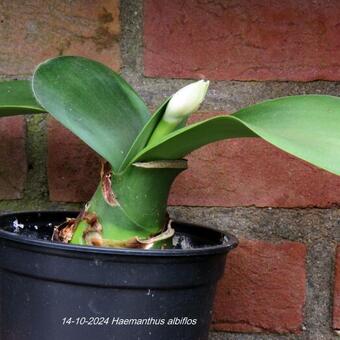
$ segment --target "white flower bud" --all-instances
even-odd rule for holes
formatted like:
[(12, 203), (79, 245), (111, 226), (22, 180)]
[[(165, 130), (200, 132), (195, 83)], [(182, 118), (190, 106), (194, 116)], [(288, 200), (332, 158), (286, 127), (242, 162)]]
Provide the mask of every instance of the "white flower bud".
[(148, 145), (153, 145), (158, 143), (162, 138), (175, 130), (180, 124), (186, 120), (189, 115), (197, 110), (203, 101), (207, 92), (209, 85), (209, 81), (201, 80), (194, 83), (192, 83), (182, 88), (174, 94), (167, 105), (165, 112), (158, 124), (149, 140)]
[(209, 85), (209, 81), (201, 80), (190, 84), (182, 88), (173, 95), (168, 104), (165, 112), (163, 116), (163, 120), (170, 122), (180, 122), (184, 119), (189, 115), (197, 110), (203, 101), (207, 92)]

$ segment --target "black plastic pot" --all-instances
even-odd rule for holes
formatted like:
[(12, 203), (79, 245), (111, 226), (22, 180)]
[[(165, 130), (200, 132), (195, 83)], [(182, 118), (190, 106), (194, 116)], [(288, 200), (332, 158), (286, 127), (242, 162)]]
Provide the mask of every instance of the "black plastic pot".
[[(1, 340), (130, 340), (138, 339), (167, 340), (192, 340), (207, 339), (211, 316), (213, 299), (217, 281), (222, 276), (227, 253), (237, 245), (237, 240), (233, 237), (205, 227), (182, 223), (174, 223), (177, 240), (182, 240), (184, 244), (190, 242), (193, 249), (145, 250), (130, 250), (77, 246), (54, 243), (47, 240), (52, 234), (53, 226), (62, 222), (67, 217), (74, 217), (76, 212), (31, 212), (0, 215), (0, 268)], [(20, 233), (12, 232), (14, 220)], [(19, 224), (25, 224), (25, 228), (21, 229)]]

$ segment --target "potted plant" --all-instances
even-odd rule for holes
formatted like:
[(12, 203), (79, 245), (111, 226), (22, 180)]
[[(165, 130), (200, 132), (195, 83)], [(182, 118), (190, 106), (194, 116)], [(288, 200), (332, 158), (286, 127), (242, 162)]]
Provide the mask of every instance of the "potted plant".
[(169, 220), (166, 211), (167, 198), (172, 182), (187, 166), (184, 156), (203, 145), (227, 138), (260, 137), (283, 150), (335, 174), (340, 174), (340, 98), (316, 95), (294, 96), (271, 100), (245, 108), (229, 116), (219, 116), (187, 126), (185, 124), (189, 114), (197, 110), (205, 96), (209, 83), (202, 80), (185, 87), (169, 98), (151, 116), (143, 101), (121, 77), (106, 66), (85, 58), (68, 56), (48, 60), (38, 66), (31, 81), (10, 81), (0, 83), (0, 116), (28, 113), (48, 112), (97, 152), (102, 159), (100, 182), (93, 196), (81, 212), (33, 212), (5, 214), (0, 217), (1, 319), (1, 337), (7, 340), (66, 339), (177, 339), (190, 340), (207, 339), (213, 299), (217, 281), (222, 275), (227, 252), (237, 245), (235, 237), (207, 228)]

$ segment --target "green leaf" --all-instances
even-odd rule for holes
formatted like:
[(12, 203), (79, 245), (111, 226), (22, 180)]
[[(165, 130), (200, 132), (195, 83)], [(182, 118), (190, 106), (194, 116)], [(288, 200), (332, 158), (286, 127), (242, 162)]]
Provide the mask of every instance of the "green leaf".
[(242, 137), (260, 137), (281, 149), (306, 161), (340, 176), (340, 98), (329, 96), (308, 95), (306, 96), (296, 96), (274, 99), (245, 108), (229, 116), (218, 116), (181, 129), (169, 135), (158, 144), (144, 149), (135, 157), (134, 161), (146, 161), (164, 159), (177, 159), (181, 158), (190, 152), (206, 144), (222, 139)]
[(182, 128), (173, 133), (170, 134), (156, 145), (144, 148), (135, 158), (132, 162), (139, 161), (147, 161), (167, 159), (179, 159), (194, 150), (209, 143), (228, 138), (245, 137), (252, 137), (257, 136), (236, 119), (230, 116), (219, 116)]
[(150, 113), (142, 100), (126, 82), (117, 74), (107, 67), (97, 62), (81, 57), (64, 56), (49, 60), (39, 65), (33, 76), (33, 91), (39, 103), (43, 106), (59, 121), (87, 144), (111, 164), (113, 171), (117, 171), (120, 167), (135, 139), (150, 117)]
[(45, 112), (47, 111), (39, 105), (34, 97), (31, 87), (31, 81), (25, 80), (14, 80), (12, 81), (8, 81), (0, 82), (0, 117), (16, 115), (25, 114), (29, 114)]
[(149, 119), (149, 120), (139, 134), (136, 139), (129, 151), (124, 161), (121, 166), (120, 171), (123, 171), (125, 168), (135, 156), (135, 155), (145, 147), (148, 141), (154, 130), (164, 113), (167, 105), (171, 97), (170, 97), (165, 101), (164, 101), (156, 111)]

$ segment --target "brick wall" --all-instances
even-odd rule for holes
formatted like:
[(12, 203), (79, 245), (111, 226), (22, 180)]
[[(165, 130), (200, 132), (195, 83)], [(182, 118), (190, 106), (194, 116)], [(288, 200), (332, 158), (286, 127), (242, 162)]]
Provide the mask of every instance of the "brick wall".
[[(309, 93), (340, 95), (339, 37), (340, 33), (340, 3), (335, 0), (298, 1), (258, 0), (126, 0), (64, 1), (57, 0), (39, 1), (1, 0), (0, 5), (0, 79), (28, 78), (37, 63), (49, 57), (64, 54), (78, 54), (99, 60), (119, 71), (141, 94), (151, 108), (192, 79), (205, 78), (212, 80), (208, 97), (201, 110), (191, 121), (197, 121), (211, 115), (231, 112), (243, 106), (273, 97)], [(170, 213), (175, 218), (206, 224), (235, 233), (242, 243), (231, 255), (217, 293), (211, 339), (335, 339), (335, 330), (340, 328), (340, 245), (340, 209), (340, 179), (292, 157), (257, 139), (223, 141), (205, 147), (188, 156), (190, 169), (179, 176), (173, 188), (170, 199)], [(38, 209), (75, 209), (92, 194), (98, 180), (98, 164), (95, 154), (48, 115), (0, 119), (0, 211)]]

